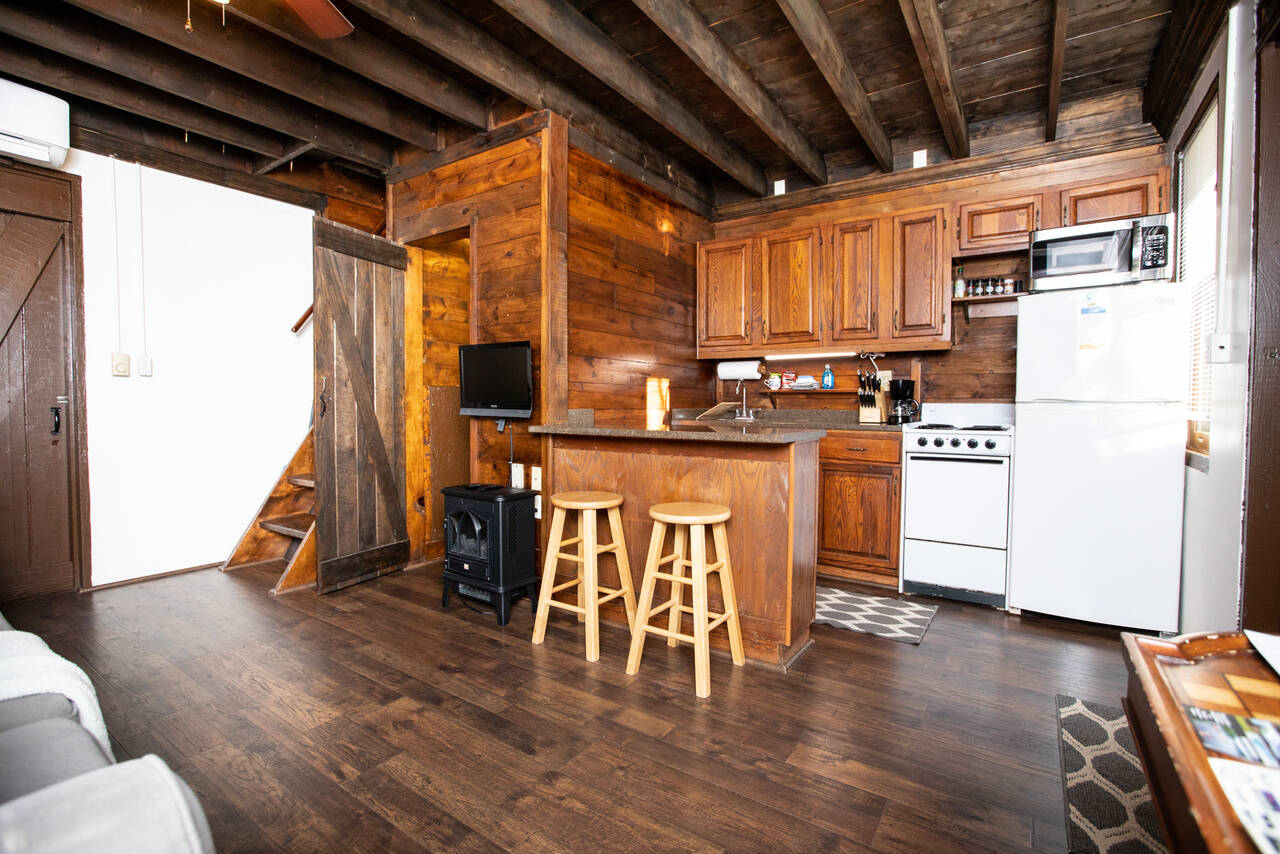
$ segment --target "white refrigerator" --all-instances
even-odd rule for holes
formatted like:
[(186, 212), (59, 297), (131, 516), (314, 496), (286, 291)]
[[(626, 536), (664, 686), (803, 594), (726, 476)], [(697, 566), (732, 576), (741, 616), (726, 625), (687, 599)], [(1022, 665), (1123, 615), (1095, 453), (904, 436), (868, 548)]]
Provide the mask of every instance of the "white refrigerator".
[(1173, 632), (1178, 630), (1189, 342), (1189, 304), (1183, 283), (1156, 283), (1034, 294), (1019, 300), (1015, 418), (1016, 434), (1008, 601), (1009, 607), (1124, 627)]

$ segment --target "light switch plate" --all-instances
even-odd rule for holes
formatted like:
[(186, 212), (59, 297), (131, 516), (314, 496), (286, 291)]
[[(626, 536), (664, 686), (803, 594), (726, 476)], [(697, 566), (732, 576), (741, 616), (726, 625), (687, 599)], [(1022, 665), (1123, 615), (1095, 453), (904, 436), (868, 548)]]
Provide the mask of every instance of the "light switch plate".
[(524, 489), (524, 464), (518, 463), (511, 463), (511, 487), (517, 489)]
[(530, 489), (537, 491), (541, 491), (542, 487), (542, 468), (539, 466), (532, 466), (530, 469)]
[(153, 374), (153, 360), (149, 355), (143, 354), (138, 357), (138, 375), (144, 377), (151, 377)]
[(111, 359), (111, 367), (112, 375), (118, 377), (126, 377), (130, 376), (130, 356), (126, 353), (113, 353)]

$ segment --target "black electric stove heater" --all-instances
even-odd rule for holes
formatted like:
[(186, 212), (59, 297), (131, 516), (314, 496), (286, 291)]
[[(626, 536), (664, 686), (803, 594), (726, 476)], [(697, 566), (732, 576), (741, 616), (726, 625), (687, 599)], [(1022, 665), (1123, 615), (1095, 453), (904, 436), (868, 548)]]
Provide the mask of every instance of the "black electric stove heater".
[(509, 623), (511, 601), (523, 594), (529, 597), (532, 608), (536, 609), (537, 576), (534, 507), (535, 492), (493, 484), (469, 484), (443, 488), (444, 506), (445, 551), (442, 604), (447, 609), (454, 587), (463, 595), (486, 600), (496, 609), (499, 626)]

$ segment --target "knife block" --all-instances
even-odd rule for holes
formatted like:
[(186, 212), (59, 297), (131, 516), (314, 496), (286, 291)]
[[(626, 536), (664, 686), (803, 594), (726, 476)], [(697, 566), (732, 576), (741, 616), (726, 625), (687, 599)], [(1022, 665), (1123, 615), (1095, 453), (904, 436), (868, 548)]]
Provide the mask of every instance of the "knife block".
[(868, 406), (859, 405), (859, 423), (882, 423), (886, 422), (889, 407), (888, 386), (893, 375), (891, 371), (881, 371), (876, 374), (881, 383), (881, 391), (875, 393), (875, 400), (873, 404)]

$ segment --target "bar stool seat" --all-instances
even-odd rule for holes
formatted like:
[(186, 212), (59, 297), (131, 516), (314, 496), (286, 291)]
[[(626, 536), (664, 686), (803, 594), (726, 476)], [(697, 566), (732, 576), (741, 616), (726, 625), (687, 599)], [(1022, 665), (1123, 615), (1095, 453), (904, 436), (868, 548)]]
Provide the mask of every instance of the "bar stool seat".
[[(730, 508), (723, 505), (700, 502), (673, 502), (655, 505), (648, 510), (654, 525), (643, 578), (627, 667), (629, 676), (638, 673), (646, 635), (652, 633), (666, 638), (670, 647), (682, 642), (693, 643), (695, 663), (695, 690), (698, 697), (705, 698), (710, 695), (709, 632), (724, 623), (728, 632), (733, 663), (738, 667), (744, 663), (740, 623), (733, 583), (725, 523), (731, 516)], [(722, 613), (710, 613), (708, 606), (708, 576), (712, 572), (719, 578), (724, 608)], [(654, 589), (659, 580), (669, 582), (671, 598), (653, 608)], [(708, 563), (706, 551), (706, 527), (711, 526), (716, 560)], [(663, 555), (668, 525), (674, 528), (672, 553)], [(664, 612), (668, 613), (667, 628), (651, 625), (650, 619)], [(692, 634), (681, 632), (684, 613), (692, 615)], [(692, 605), (684, 605), (684, 587), (692, 587)], [(662, 571), (666, 563), (671, 565), (671, 572)]]
[[(554, 512), (547, 544), (532, 642), (539, 645), (544, 641), (550, 609), (554, 607), (576, 613), (586, 626), (586, 659), (593, 662), (599, 659), (599, 606), (618, 597), (623, 597), (629, 627), (635, 624), (635, 597), (619, 508), (624, 498), (616, 493), (596, 491), (577, 491), (553, 494), (550, 499)], [(599, 583), (599, 555), (613, 554), (620, 575), (617, 589), (601, 587)], [(605, 544), (597, 542), (597, 514), (600, 510), (607, 513), (612, 542)], [(554, 584), (560, 559), (577, 563), (577, 575), (568, 581)], [(563, 538), (567, 511), (578, 513), (577, 536), (567, 539)], [(569, 588), (577, 588), (577, 604), (554, 599), (554, 594)], [(563, 549), (577, 545), (577, 555), (566, 553)]]

